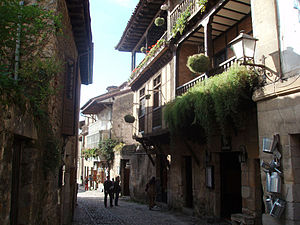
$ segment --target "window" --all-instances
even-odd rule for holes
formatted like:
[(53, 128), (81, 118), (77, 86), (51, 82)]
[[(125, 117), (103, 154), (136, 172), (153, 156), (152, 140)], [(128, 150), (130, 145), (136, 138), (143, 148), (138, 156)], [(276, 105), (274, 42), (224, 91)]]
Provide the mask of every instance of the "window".
[(139, 132), (143, 132), (145, 128), (145, 114), (146, 110), (145, 106), (146, 100), (145, 92), (145, 88), (142, 88), (139, 92)]
[(146, 101), (145, 96), (145, 88), (144, 88), (140, 90), (139, 95), (140, 100), (139, 101), (139, 115), (140, 117), (145, 115), (145, 99)]
[(160, 94), (161, 90), (161, 75), (158, 76), (158, 77), (153, 80), (153, 91), (154, 89), (153, 98), (153, 108), (156, 108), (161, 106), (161, 92)]

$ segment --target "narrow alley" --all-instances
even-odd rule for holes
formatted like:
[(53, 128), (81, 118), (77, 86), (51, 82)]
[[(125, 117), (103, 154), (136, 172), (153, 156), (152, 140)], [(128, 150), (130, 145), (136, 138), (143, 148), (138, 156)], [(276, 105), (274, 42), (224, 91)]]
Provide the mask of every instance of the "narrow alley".
[(205, 225), (207, 224), (224, 225), (227, 223), (208, 223), (197, 218), (189, 216), (187, 216), (177, 212), (164, 210), (157, 208), (149, 211), (147, 205), (142, 204), (133, 202), (128, 200), (128, 198), (121, 198), (118, 206), (104, 208), (104, 193), (98, 190), (94, 191), (83, 191), (82, 187), (80, 187), (77, 199), (78, 204), (76, 208), (72, 225), (102, 225), (106, 224), (121, 225), (168, 225)]

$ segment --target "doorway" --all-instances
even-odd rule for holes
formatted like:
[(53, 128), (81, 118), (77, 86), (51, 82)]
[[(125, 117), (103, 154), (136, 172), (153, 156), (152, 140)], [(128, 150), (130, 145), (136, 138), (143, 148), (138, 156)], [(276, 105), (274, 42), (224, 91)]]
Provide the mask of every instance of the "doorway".
[(242, 207), (241, 184), (241, 166), (239, 160), (239, 152), (227, 152), (225, 153), (221, 153), (221, 163), (220, 167), (221, 185), (221, 217), (223, 218), (230, 219), (230, 215), (234, 213), (242, 213)]
[(19, 201), (19, 197), (20, 177), (21, 155), (22, 145), (22, 140), (16, 137), (15, 137), (13, 145), (13, 150), (12, 169), (12, 180), (11, 197), (11, 201), (10, 220), (11, 221), (10, 225), (17, 225), (18, 223), (18, 215), (19, 209), (18, 205)]
[(183, 170), (184, 174), (183, 178), (184, 189), (185, 207), (192, 208), (193, 206), (193, 191), (192, 168), (192, 160), (191, 156), (184, 156), (183, 159)]
[(129, 160), (122, 159), (121, 162), (121, 168), (122, 168), (121, 172), (121, 176), (122, 190), (123, 190), (122, 195), (125, 196), (129, 196), (130, 194), (129, 186), (130, 176), (130, 168), (125, 166), (127, 165), (126, 164), (130, 163), (129, 162)]

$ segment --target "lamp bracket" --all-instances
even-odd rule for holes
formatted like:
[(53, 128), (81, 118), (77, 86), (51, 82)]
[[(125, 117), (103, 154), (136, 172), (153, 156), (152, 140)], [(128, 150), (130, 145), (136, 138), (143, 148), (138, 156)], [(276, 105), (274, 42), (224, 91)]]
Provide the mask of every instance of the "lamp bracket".
[(255, 69), (253, 70), (263, 77), (264, 81), (267, 79), (273, 82), (278, 82), (276, 81), (282, 80), (281, 74), (280, 74), (277, 72), (266, 66), (265, 65), (265, 58), (267, 58), (263, 55), (261, 60), (262, 62), (262, 64), (258, 64), (246, 62), (245, 59), (241, 64), (241, 65), (253, 67), (251, 68)]

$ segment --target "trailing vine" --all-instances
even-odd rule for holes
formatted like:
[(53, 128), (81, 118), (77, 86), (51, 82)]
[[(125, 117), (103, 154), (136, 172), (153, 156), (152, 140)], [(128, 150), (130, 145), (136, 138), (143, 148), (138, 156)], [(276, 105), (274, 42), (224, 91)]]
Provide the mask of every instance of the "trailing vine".
[(256, 73), (244, 67), (235, 65), (227, 71), (199, 83), (192, 88), (184, 95), (176, 98), (175, 100), (167, 104), (164, 110), (165, 120), (170, 130), (174, 134), (182, 131), (184, 135), (184, 131), (193, 125), (197, 125), (203, 129), (207, 137), (213, 134), (216, 128), (220, 130), (222, 134), (226, 134), (228, 126), (240, 127), (242, 123), (240, 116), (245, 106), (253, 104), (251, 97), (254, 90), (260, 84)]
[(190, 9), (191, 9), (193, 3), (190, 3), (190, 4), (184, 12), (182, 12), (176, 21), (176, 22), (172, 28), (171, 34), (174, 39), (175, 37), (178, 32), (179, 32), (181, 36), (185, 28), (188, 21), (188, 19), (191, 15)]
[[(131, 74), (130, 79), (131, 80), (137, 75), (142, 67), (153, 57), (161, 46), (166, 43), (166, 41), (165, 39), (162, 39), (158, 40), (156, 44), (155, 44), (148, 48), (151, 50), (145, 52), (148, 54), (146, 56), (140, 64), (133, 70)], [(143, 51), (145, 50), (144, 48)]]
[[(20, 5), (18, 0), (2, 0), (0, 6), (0, 92), (2, 108), (8, 112), (13, 109), (21, 114), (20, 116), (28, 115), (32, 115), (37, 129), (38, 139), (36, 146), (43, 150), (44, 164), (45, 172), (56, 169), (60, 160), (60, 153), (61, 145), (55, 135), (49, 117), (48, 105), (50, 97), (56, 94), (57, 88), (53, 84), (53, 78), (62, 71), (63, 64), (51, 49), (51, 42), (55, 36), (61, 33), (61, 16), (56, 14), (50, 10), (46, 10), (37, 4), (26, 5)], [(5, 132), (9, 132), (7, 128)]]

